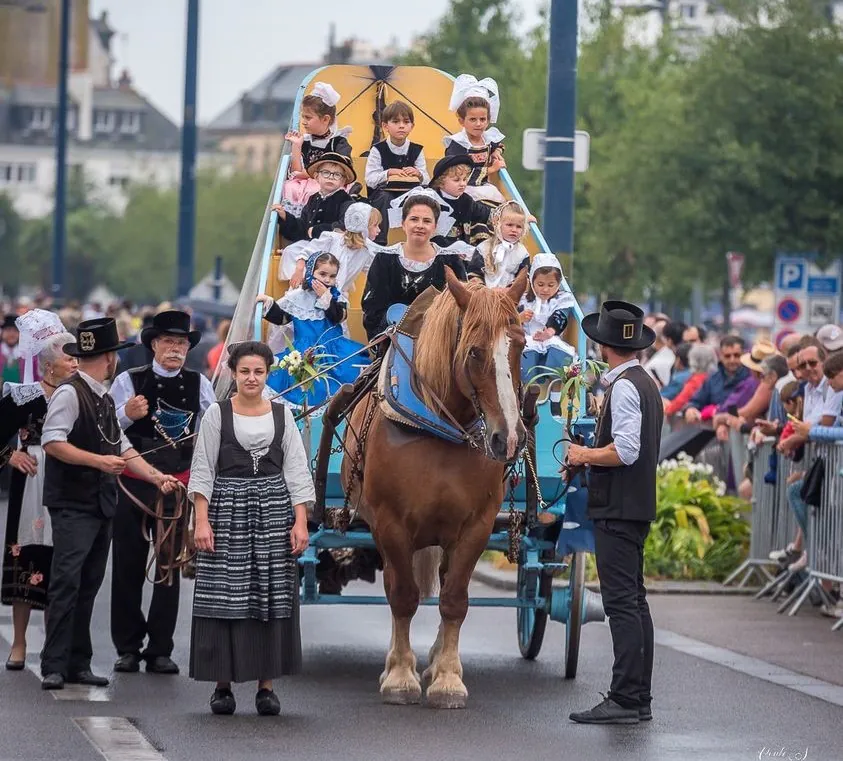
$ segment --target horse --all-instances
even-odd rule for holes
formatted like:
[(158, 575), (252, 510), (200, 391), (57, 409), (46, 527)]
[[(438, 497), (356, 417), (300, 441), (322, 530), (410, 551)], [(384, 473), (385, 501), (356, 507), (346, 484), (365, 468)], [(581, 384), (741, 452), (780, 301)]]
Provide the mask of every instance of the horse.
[[(446, 267), (447, 288), (437, 295), (425, 314), (413, 354), (420, 392), (434, 411), (434, 394), (465, 429), (481, 415), (485, 424), (484, 447), (453, 443), (403, 428), (383, 416), (374, 398), (362, 399), (350, 415), (341, 473), (342, 483), (368, 524), (384, 565), (384, 587), (392, 615), (392, 639), (379, 685), (383, 702), (394, 704), (421, 703), (424, 682), (428, 706), (444, 708), (464, 708), (468, 697), (459, 656), (459, 634), (468, 609), (468, 587), (474, 567), (486, 547), (504, 496), (505, 469), (525, 444), (527, 433), (520, 414), (520, 364), (525, 338), (516, 307), (527, 286), (527, 273), (524, 269), (508, 289), (490, 289), (478, 282), (463, 283)], [(421, 599), (432, 596), (438, 581), (441, 588), (439, 602), (441, 620), (438, 635), (429, 655), (430, 664), (420, 680), (410, 642), (410, 626)], [(368, 422), (365, 439), (355, 434)]]

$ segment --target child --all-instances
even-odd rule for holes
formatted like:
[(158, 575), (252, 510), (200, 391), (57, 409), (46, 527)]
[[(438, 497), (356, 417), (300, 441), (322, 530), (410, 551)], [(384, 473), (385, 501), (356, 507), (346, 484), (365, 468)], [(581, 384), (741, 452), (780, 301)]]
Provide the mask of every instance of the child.
[(437, 227), (437, 235), (431, 240), (441, 247), (446, 248), (460, 241), (473, 249), (490, 235), (489, 222), (491, 207), (478, 202), (465, 192), (472, 162), (470, 158), (464, 154), (447, 156), (436, 163), (429, 186), (435, 190), (442, 202), (442, 212)]
[[(562, 278), (562, 270), (557, 258), (551, 254), (538, 254), (533, 258), (530, 270), (530, 287), (521, 300), (519, 307), (522, 322), (526, 335), (526, 344), (522, 359), (522, 382), (526, 384), (537, 372), (538, 367), (562, 368), (571, 363), (576, 355), (576, 350), (561, 337), (567, 325), (569, 310), (575, 303), (571, 293), (560, 289)], [(560, 415), (561, 390), (558, 383), (550, 391), (551, 413), (556, 416)]]
[(292, 144), (289, 175), (284, 184), (284, 208), (294, 216), (299, 216), (302, 209), (309, 199), (319, 188), (308, 173), (309, 167), (325, 153), (335, 153), (351, 157), (351, 147), (346, 138), (352, 129), (337, 130), (336, 119), (336, 106), (340, 99), (339, 93), (327, 83), (316, 82), (311, 93), (303, 98), (300, 110), (300, 131), (289, 131), (284, 138)]
[[(293, 324), (293, 345), (275, 356), (278, 363), (297, 352), (300, 357), (305, 357), (310, 349), (317, 355), (327, 355), (316, 360), (320, 367), (326, 368), (360, 351), (360, 353), (314, 380), (309, 389), (297, 388), (283, 395), (282, 402), (295, 407), (316, 407), (337, 391), (345, 383), (353, 383), (359, 374), (360, 366), (369, 364), (361, 345), (345, 337), (341, 327), (346, 315), (346, 306), (335, 285), (340, 263), (332, 253), (314, 253), (307, 261), (302, 288), (292, 289), (276, 302), (268, 295), (262, 295), (256, 300), (264, 305), (264, 319), (276, 325)], [(267, 385), (276, 392), (281, 392), (299, 383), (284, 367), (275, 367), (269, 374)]]
[(486, 78), (478, 82), (474, 76), (462, 74), (455, 80), (449, 108), (457, 113), (458, 120), (463, 129), (458, 133), (444, 138), (445, 156), (466, 155), (470, 157), (472, 170), (468, 180), (467, 192), (475, 199), (494, 207), (505, 201), (499, 190), (489, 183), (490, 177), (506, 166), (503, 156), (504, 149), (503, 142), (505, 137), (497, 128), (489, 126), (497, 121), (500, 104), (497, 84), (492, 78)]
[(278, 274), (280, 280), (289, 280), (291, 289), (298, 288), (303, 282), (306, 263), (312, 254), (318, 252), (328, 252), (334, 255), (339, 262), (339, 269), (336, 280), (336, 287), (343, 296), (353, 288), (357, 276), (362, 272), (367, 272), (378, 247), (371, 241), (378, 235), (382, 219), (379, 211), (362, 202), (357, 202), (350, 205), (345, 212), (344, 221), (345, 231), (324, 232), (317, 240), (293, 243), (284, 250)]
[[(367, 201), (380, 211), (382, 218), (387, 218), (390, 202), (414, 187), (429, 182), (423, 149), (421, 145), (409, 141), (408, 137), (414, 125), (414, 114), (412, 108), (404, 102), (396, 101), (384, 107), (381, 126), (388, 138), (374, 145), (368, 155), (365, 173), (365, 179), (368, 191)], [(383, 229), (374, 242), (386, 246), (389, 226), (384, 225)]]
[(486, 286), (492, 288), (507, 288), (522, 269), (529, 266), (529, 253), (521, 242), (527, 231), (527, 213), (516, 201), (507, 201), (492, 212), (490, 219), (494, 232), (493, 236), (482, 242), (478, 248), (484, 260), (483, 272)]
[(319, 192), (310, 197), (301, 212), (301, 217), (295, 217), (284, 208), (283, 204), (275, 204), (271, 207), (279, 214), (279, 229), (283, 237), (292, 242), (312, 239), (341, 226), (345, 211), (354, 201), (343, 186), (355, 181), (356, 175), (350, 158), (336, 153), (324, 153), (321, 157), (312, 163), (308, 169), (308, 174), (317, 181)]

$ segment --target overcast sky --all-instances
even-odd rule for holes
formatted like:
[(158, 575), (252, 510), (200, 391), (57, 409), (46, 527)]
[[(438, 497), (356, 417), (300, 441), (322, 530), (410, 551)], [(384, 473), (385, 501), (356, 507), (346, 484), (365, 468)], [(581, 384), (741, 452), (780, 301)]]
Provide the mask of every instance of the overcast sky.
[[(200, 19), (198, 116), (201, 123), (207, 123), (278, 64), (319, 61), (326, 50), (330, 22), (336, 23), (338, 40), (354, 36), (382, 46), (395, 37), (404, 46), (416, 35), (429, 29), (447, 8), (448, 0), (379, 0), (323, 0), (295, 3), (288, 0), (200, 0)], [(125, 67), (131, 72), (136, 87), (175, 121), (181, 122), (185, 48), (186, 0), (89, 0), (92, 17), (108, 10), (110, 25), (118, 32), (112, 43), (117, 62), (115, 76)], [(518, 0), (524, 11), (525, 23), (536, 22), (539, 0)]]

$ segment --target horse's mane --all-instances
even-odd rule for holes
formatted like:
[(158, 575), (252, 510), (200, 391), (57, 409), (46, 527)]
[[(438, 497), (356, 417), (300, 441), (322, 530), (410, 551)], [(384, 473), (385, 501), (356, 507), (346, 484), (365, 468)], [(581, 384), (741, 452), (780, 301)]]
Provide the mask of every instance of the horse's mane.
[[(424, 382), (418, 386), (423, 400), (432, 410), (437, 408), (429, 392), (433, 391), (444, 403), (452, 392), (454, 381), (454, 368), (466, 362), (468, 353), (472, 347), (492, 347), (497, 338), (513, 321), (517, 321), (517, 311), (515, 305), (503, 289), (489, 289), (479, 280), (474, 279), (463, 285), (473, 294), (466, 312), (462, 315), (456, 301), (448, 288), (435, 298), (425, 314), (415, 351), (415, 365)], [(485, 356), (487, 364), (491, 368), (492, 354), (489, 350)], [(462, 317), (462, 329), (460, 333), (460, 317)]]

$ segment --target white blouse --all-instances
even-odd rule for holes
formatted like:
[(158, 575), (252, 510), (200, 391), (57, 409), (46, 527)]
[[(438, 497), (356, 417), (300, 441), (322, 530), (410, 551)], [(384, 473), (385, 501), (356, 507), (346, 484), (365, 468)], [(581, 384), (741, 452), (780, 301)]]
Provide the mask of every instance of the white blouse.
[[(190, 499), (195, 500), (195, 495), (200, 494), (210, 501), (213, 491), (220, 445), (221, 427), (221, 410), (219, 404), (215, 403), (209, 407), (202, 419), (192, 460), (188, 492)], [(315, 500), (315, 491), (303, 442), (290, 410), (284, 408), (285, 427), (282, 445), (284, 458), (283, 463), (283, 473), (293, 505), (305, 504), (309, 507)], [(237, 440), (244, 449), (252, 451), (270, 447), (275, 434), (275, 429), (272, 411), (260, 416), (245, 416), (234, 413), (233, 418), (234, 433)]]

